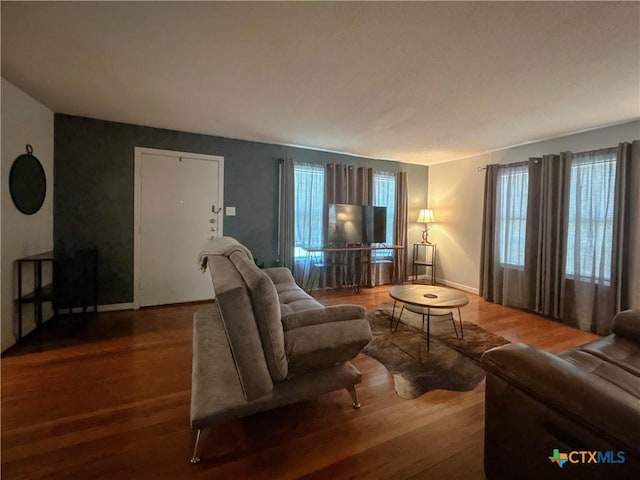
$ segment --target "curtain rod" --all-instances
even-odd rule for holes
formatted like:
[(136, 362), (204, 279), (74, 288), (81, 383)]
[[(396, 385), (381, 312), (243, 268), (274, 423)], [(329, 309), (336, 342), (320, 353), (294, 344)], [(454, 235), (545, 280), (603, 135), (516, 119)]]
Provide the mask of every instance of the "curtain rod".
[[(522, 166), (526, 165), (530, 162), (528, 161), (519, 161), (521, 162), (517, 162), (506, 164), (498, 164), (500, 168), (501, 167), (509, 167)], [(486, 165), (481, 167), (477, 167), (477, 172), (482, 172), (480, 171), (486, 170), (487, 166)], [(536, 158), (532, 158), (534, 159), (529, 159), (531, 160), (535, 163), (539, 163), (540, 159)]]
[[(606, 148), (598, 149), (581, 152), (574, 153), (568, 152), (573, 156), (590, 155), (599, 154), (609, 154), (617, 151), (617, 147), (608, 147)], [(518, 162), (510, 164), (505, 164), (505, 166), (514, 166), (518, 164), (525, 164), (528, 162), (524, 161), (525, 162)], [(477, 167), (477, 172), (481, 171), (486, 170), (486, 166), (482, 167)], [(539, 163), (540, 159), (538, 158), (533, 158), (534, 163)]]

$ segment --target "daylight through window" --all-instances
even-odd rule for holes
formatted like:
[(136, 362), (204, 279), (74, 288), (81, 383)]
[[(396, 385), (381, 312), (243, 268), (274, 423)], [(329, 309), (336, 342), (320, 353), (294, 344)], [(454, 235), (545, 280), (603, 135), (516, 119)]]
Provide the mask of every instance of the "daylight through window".
[(573, 157), (571, 168), (567, 239), (566, 273), (568, 277), (600, 280), (604, 284), (610, 283), (611, 275), (616, 167), (616, 153), (614, 148), (596, 153), (577, 154)]
[(502, 166), (499, 171), (497, 199), (497, 221), (498, 257), (501, 264), (509, 266), (524, 267), (525, 253), (529, 172), (528, 165), (518, 165), (516, 166)]
[(295, 245), (294, 256), (298, 259), (307, 257), (307, 248), (314, 247), (321, 247), (323, 243), (323, 216), (324, 194), (324, 169), (321, 165), (305, 164), (294, 164), (294, 237)]

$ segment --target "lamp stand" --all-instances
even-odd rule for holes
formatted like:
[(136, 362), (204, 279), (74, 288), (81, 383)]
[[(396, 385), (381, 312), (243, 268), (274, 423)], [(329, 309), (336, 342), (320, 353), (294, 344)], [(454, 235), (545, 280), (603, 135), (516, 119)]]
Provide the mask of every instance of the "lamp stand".
[(429, 229), (428, 224), (425, 223), (423, 228), (422, 235), (422, 244), (431, 245), (432, 245), (432, 243), (428, 241), (428, 231)]

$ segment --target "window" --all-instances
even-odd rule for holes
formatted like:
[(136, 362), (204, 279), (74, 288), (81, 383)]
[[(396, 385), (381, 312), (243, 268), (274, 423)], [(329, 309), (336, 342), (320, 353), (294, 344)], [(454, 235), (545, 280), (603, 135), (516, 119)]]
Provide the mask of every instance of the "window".
[(573, 157), (571, 166), (567, 239), (566, 277), (595, 279), (597, 283), (610, 284), (611, 274), (616, 166), (616, 149), (607, 149), (596, 152), (577, 154)]
[(294, 168), (294, 238), (295, 246), (294, 255), (296, 259), (306, 258), (308, 247), (321, 247), (323, 243), (323, 216), (324, 194), (324, 168), (319, 165), (295, 163)]
[[(324, 174), (324, 169), (321, 165), (294, 163), (294, 236), (295, 246), (294, 255), (296, 259), (306, 259), (308, 247), (322, 247), (324, 242), (323, 219), (324, 193), (325, 189)], [(386, 237), (386, 244), (393, 244), (395, 201), (395, 173), (375, 172), (373, 187), (373, 205), (387, 207)], [(374, 251), (374, 257), (390, 257), (393, 252), (385, 250)]]
[[(394, 242), (394, 225), (396, 177), (394, 173), (380, 172), (374, 172), (373, 200), (373, 205), (378, 206), (387, 207), (386, 232), (386, 244), (391, 246)], [(392, 255), (392, 251), (388, 250), (376, 250), (373, 254), (374, 258), (384, 257), (388, 257)]]
[(513, 166), (501, 166), (498, 175), (498, 186), (496, 211), (498, 216), (497, 221), (498, 256), (500, 264), (524, 268), (528, 191), (528, 165), (517, 165)]

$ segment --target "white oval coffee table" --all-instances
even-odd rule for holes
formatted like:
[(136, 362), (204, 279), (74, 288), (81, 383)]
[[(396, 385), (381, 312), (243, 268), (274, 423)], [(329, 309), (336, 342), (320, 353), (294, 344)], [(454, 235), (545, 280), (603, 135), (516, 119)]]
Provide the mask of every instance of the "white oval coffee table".
[[(451, 318), (455, 333), (457, 339), (463, 339), (463, 329), (460, 308), (468, 304), (469, 300), (467, 296), (460, 291), (449, 288), (435, 286), (417, 285), (404, 285), (390, 288), (389, 294), (394, 300), (394, 304), (392, 314), (390, 321), (390, 330), (394, 332), (396, 331), (405, 308), (410, 311), (422, 315), (423, 325), (426, 317), (427, 323), (427, 350), (429, 350), (430, 336), (430, 319), (432, 315), (431, 308), (439, 309), (458, 310), (458, 314), (460, 330), (459, 335), (453, 312), (451, 312)], [(402, 302), (402, 309), (394, 326), (394, 319), (397, 302)]]

